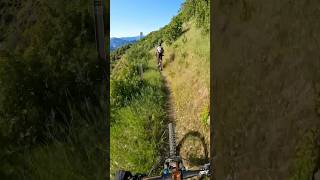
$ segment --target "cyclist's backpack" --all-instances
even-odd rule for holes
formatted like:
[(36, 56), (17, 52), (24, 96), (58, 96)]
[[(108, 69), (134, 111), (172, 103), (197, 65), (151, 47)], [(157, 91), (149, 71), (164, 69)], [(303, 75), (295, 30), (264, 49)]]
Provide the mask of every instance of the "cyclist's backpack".
[(164, 51), (163, 47), (159, 46), (158, 45), (157, 50), (158, 54), (162, 54)]

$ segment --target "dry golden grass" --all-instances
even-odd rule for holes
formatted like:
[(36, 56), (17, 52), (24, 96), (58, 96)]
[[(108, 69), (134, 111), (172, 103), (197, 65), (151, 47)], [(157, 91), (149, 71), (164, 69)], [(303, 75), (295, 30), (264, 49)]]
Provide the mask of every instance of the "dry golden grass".
[[(191, 21), (183, 28), (187, 30), (176, 42), (169, 46), (164, 45), (165, 52), (164, 61), (164, 69), (163, 74), (165, 77), (170, 88), (172, 98), (174, 106), (176, 128), (177, 138), (177, 142), (184, 138), (189, 132), (200, 132), (196, 135), (194, 134), (187, 138), (181, 148), (181, 156), (186, 159), (205, 159), (205, 147), (209, 152), (210, 134), (209, 121), (208, 123), (209, 115), (208, 109), (210, 101), (209, 93), (210, 83), (210, 47), (209, 34), (203, 35), (200, 29), (197, 29)], [(186, 165), (190, 167), (197, 164), (197, 162), (185, 162)], [(200, 143), (201, 136), (203, 137), (206, 144), (204, 148)]]

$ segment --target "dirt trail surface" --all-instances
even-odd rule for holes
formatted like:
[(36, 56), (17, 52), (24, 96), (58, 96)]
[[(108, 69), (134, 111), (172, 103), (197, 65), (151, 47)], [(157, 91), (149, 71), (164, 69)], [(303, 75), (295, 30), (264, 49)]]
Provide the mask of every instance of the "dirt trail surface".
[[(177, 117), (177, 110), (175, 107), (174, 97), (173, 97), (171, 88), (170, 83), (166, 78), (164, 74), (165, 83), (167, 98), (166, 110), (167, 118), (169, 122), (173, 122), (175, 125), (176, 138), (177, 146), (177, 153), (183, 158), (184, 164), (187, 169), (197, 168), (199, 166), (209, 162), (209, 153), (208, 146), (209, 144), (208, 139), (205, 138), (206, 133), (206, 129), (202, 127), (201, 122), (197, 119), (188, 118), (184, 117)], [(190, 103), (195, 102), (192, 100), (190, 100)]]
[(166, 112), (166, 117), (168, 122), (176, 123), (175, 122), (175, 111), (173, 99), (170, 87), (167, 81), (164, 76), (165, 89), (166, 97), (166, 108), (165, 106)]
[(251, 179), (260, 180), (310, 179), (314, 171), (319, 168), (320, 91), (320, 56), (319, 52), (320, 42), (320, 10), (320, 1), (316, 0), (304, 1), (285, 1), (271, 0), (267, 3), (258, 1), (229, 1), (219, 0), (214, 2), (215, 11), (214, 28), (214, 78), (216, 82), (214, 90), (214, 115), (215, 151), (217, 155), (215, 166), (216, 180), (227, 179), (247, 180)]

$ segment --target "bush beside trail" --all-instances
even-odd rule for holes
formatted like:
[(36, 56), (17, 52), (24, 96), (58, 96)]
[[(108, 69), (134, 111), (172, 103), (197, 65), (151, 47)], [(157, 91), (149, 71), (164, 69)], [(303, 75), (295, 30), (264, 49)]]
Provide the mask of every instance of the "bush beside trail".
[[(155, 159), (159, 156), (159, 151), (161, 143), (161, 135), (165, 127), (165, 113), (164, 109), (165, 97), (161, 75), (154, 66), (154, 63), (149, 60), (151, 59), (149, 52), (141, 45), (133, 45), (127, 52), (125, 58), (120, 60), (113, 70), (111, 77), (111, 141), (110, 145), (111, 165), (111, 177), (116, 170), (121, 168), (128, 169), (134, 172), (147, 172), (153, 164)], [(144, 70), (143, 80), (140, 75), (139, 68), (141, 64)]]

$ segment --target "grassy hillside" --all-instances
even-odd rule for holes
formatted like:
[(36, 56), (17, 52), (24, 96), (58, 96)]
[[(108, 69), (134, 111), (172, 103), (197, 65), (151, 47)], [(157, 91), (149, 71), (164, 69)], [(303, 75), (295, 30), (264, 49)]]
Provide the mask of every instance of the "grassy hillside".
[[(170, 45), (165, 45), (166, 53), (164, 57), (164, 72), (163, 74), (166, 79), (171, 92), (174, 107), (177, 137), (178, 142), (185, 137), (185, 135), (191, 132), (196, 132), (200, 133), (200, 136), (189, 137), (184, 142), (181, 148), (181, 157), (188, 159), (192, 159), (188, 163), (189, 166), (198, 165), (204, 162), (208, 157), (205, 151), (209, 150), (210, 134), (209, 122), (210, 120), (209, 113), (210, 99), (209, 95), (210, 83), (210, 48), (209, 33), (202, 33), (201, 29), (197, 28), (194, 21), (190, 21), (184, 24), (184, 29), (185, 33), (178, 38), (175, 42)], [(201, 138), (205, 139), (206, 146), (205, 148), (200, 140)], [(188, 149), (191, 145), (192, 149)]]
[[(177, 60), (181, 60), (182, 52), (190, 50), (195, 43), (201, 44), (197, 50), (190, 51), (190, 57), (187, 61), (192, 68), (193, 75), (197, 76), (193, 80), (200, 81), (198, 85), (202, 87), (203, 94), (195, 107), (189, 106), (182, 111), (186, 112), (191, 109), (196, 109), (185, 115), (192, 116), (187, 123), (202, 124), (204, 130), (207, 134), (208, 130), (206, 125), (208, 117), (208, 112), (209, 64), (208, 60), (209, 54), (208, 18), (209, 5), (207, 1), (197, 1), (189, 0), (184, 3), (178, 15), (173, 18), (169, 24), (157, 31), (152, 32), (140, 41), (116, 54), (121, 54), (121, 58), (114, 58), (113, 66), (111, 74), (111, 152), (111, 179), (117, 169), (125, 169), (134, 172), (148, 173), (152, 166), (156, 164), (159, 158), (163, 158), (166, 153), (166, 147), (165, 138), (162, 132), (167, 128), (168, 116), (166, 109), (166, 104), (169, 96), (166, 85), (166, 77), (161, 74), (156, 68), (156, 61), (154, 53), (154, 47), (160, 41), (164, 41), (165, 46), (165, 50), (167, 54), (176, 50)], [(197, 93), (192, 93), (192, 97), (185, 97), (191, 91), (187, 90), (182, 92), (180, 109), (187, 104), (183, 104), (189, 98), (196, 98)], [(172, 65), (166, 64), (171, 67), (171, 71), (181, 72), (178, 67), (182, 63), (177, 61)], [(177, 93), (178, 88), (184, 88), (180, 85), (176, 85), (173, 93)], [(142, 78), (139, 69), (142, 65), (144, 73)], [(183, 81), (190, 77), (183, 76), (177, 81)], [(188, 42), (185, 42), (184, 38), (190, 38)], [(187, 69), (184, 64), (181, 69)], [(186, 43), (184, 48), (181, 43)], [(113, 54), (110, 56), (114, 57), (117, 55)]]
[[(138, 45), (131, 48), (125, 56), (120, 61), (113, 70), (111, 78), (111, 119), (112, 117), (110, 151), (111, 161), (111, 172), (114, 173), (117, 169), (122, 168), (130, 170), (134, 172), (146, 172), (153, 165), (154, 161), (158, 156), (161, 143), (161, 134), (165, 127), (164, 108), (165, 95), (163, 89), (162, 79), (159, 72), (155, 68), (154, 64), (150, 60), (151, 58), (148, 52), (143, 46)], [(138, 70), (140, 63), (144, 71), (143, 78), (141, 78)]]
[(92, 7), (92, 1), (86, 0), (77, 1), (73, 0), (66, 2), (62, 0), (52, 1), (48, 0), (36, 1), (5, 0), (0, 2), (0, 142), (0, 179), (103, 179), (106, 175), (107, 146), (105, 142), (106, 134), (106, 100), (105, 83), (103, 79), (103, 67), (97, 58)]

